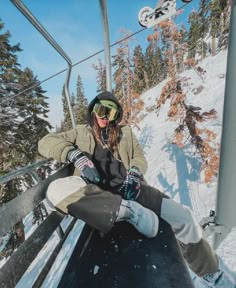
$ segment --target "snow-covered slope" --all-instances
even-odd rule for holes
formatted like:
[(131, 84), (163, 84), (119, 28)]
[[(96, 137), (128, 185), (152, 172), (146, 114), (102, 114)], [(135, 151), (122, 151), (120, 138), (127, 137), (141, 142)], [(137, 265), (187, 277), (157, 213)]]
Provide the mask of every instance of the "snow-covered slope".
[[(157, 116), (157, 112), (144, 112), (145, 116), (139, 125), (140, 130), (134, 129), (144, 150), (148, 161), (149, 167), (145, 177), (149, 183), (170, 196), (177, 201), (192, 208), (198, 221), (209, 215), (210, 209), (215, 210), (217, 179), (207, 184), (203, 180), (200, 170), (200, 160), (193, 151), (190, 153), (185, 150), (180, 149), (171, 144), (171, 139), (178, 124), (167, 120), (167, 112), (169, 108), (168, 101), (161, 108)], [(217, 134), (216, 143), (220, 144), (222, 122), (223, 102), (225, 86), (226, 63), (227, 53), (225, 50), (213, 57), (209, 57), (198, 64), (205, 72), (201, 74), (197, 73), (192, 69), (184, 72), (178, 77), (187, 79), (182, 87), (187, 97), (187, 104), (189, 104), (202, 108), (202, 112), (214, 109), (217, 111), (217, 119), (211, 119), (210, 121), (202, 122), (200, 128), (207, 127)], [(236, 240), (236, 229), (234, 229), (227, 238), (220, 246), (217, 251), (232, 270), (236, 271), (236, 247), (234, 244)], [(145, 109), (155, 105), (162, 88), (166, 81), (165, 81), (143, 94), (142, 98), (145, 103)]]

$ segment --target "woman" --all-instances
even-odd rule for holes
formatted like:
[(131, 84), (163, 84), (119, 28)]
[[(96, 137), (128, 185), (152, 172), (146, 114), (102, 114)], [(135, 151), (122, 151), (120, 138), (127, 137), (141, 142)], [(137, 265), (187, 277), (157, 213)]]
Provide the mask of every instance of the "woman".
[(147, 169), (147, 163), (142, 150), (130, 127), (118, 125), (122, 118), (122, 108), (115, 96), (109, 92), (104, 92), (97, 95), (88, 106), (88, 125), (80, 125), (68, 132), (56, 134), (49, 134), (39, 141), (39, 152), (47, 158), (51, 157), (62, 162), (71, 161), (76, 168), (73, 176), (56, 180), (49, 187), (47, 193), (47, 199), (58, 210), (83, 220), (91, 226), (103, 232), (108, 232), (117, 221), (126, 221), (130, 223), (141, 233), (149, 238), (156, 237), (158, 230), (158, 217), (162, 218), (171, 225), (179, 244), (184, 257), (192, 271), (197, 275), (198, 287), (235, 287), (230, 281), (225, 273), (219, 269), (219, 262), (217, 256), (203, 237), (201, 228), (194, 218), (190, 210), (169, 198), (158, 190), (146, 184), (143, 177)]

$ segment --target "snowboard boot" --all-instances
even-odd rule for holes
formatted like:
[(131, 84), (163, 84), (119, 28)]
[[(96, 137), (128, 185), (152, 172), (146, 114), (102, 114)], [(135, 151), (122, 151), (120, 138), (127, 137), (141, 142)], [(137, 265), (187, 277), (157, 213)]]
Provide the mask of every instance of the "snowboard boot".
[(219, 270), (216, 272), (207, 274), (202, 277), (198, 277), (192, 278), (195, 286), (197, 288), (208, 288), (212, 287), (217, 288), (236, 288), (236, 284), (235, 282), (236, 276), (235, 272), (229, 271), (229, 268), (225, 265), (220, 257), (219, 258)]
[(159, 220), (157, 216), (153, 211), (149, 209), (144, 207), (137, 202), (129, 200), (130, 201), (124, 200), (122, 200), (120, 207), (119, 214), (118, 212), (117, 222), (122, 221), (126, 221), (131, 224), (142, 234), (149, 238), (152, 238), (156, 236), (158, 232), (159, 224)]

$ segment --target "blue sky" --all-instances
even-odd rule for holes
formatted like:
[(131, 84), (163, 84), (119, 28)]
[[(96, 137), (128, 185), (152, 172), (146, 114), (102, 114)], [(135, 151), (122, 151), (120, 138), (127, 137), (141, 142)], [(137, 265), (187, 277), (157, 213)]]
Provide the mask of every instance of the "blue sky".
[[(47, 0), (34, 1), (32, 0), (24, 0), (23, 3), (44, 27), (71, 59), (73, 64), (103, 49), (103, 39), (99, 4), (99, 0), (69, 0), (65, 1)], [(58, 54), (9, 0), (0, 0), (0, 17), (5, 24), (5, 30), (11, 31), (11, 44), (15, 44), (19, 42), (23, 51), (18, 54), (18, 58), (19, 62), (23, 68), (27, 67), (31, 68), (40, 81), (45, 79), (67, 67), (65, 60)], [(133, 33), (142, 29), (138, 22), (137, 17), (139, 10), (146, 6), (154, 7), (157, 1), (151, 0), (107, 0), (108, 15), (110, 39), (111, 44), (120, 39), (120, 27)], [(79, 72), (84, 86), (85, 94), (89, 101), (96, 95), (96, 74), (91, 65), (97, 63), (98, 59), (104, 60), (104, 54), (102, 53), (88, 61), (74, 67), (72, 72), (70, 84), (70, 93), (76, 92), (76, 79)], [(52, 125), (59, 124), (62, 117), (61, 91), (64, 83), (66, 74), (64, 73), (42, 84), (43, 89), (47, 91), (45, 94), (49, 97), (50, 111), (49, 117)], [(198, 4), (198, 0), (193, 0), (185, 9), (181, 16), (178, 16), (178, 23), (185, 23), (189, 12)], [(145, 45), (146, 37), (153, 30), (147, 29), (134, 37), (133, 45)], [(182, 2), (177, 0), (177, 7), (182, 6)], [(115, 51), (115, 47), (111, 49), (111, 54)]]

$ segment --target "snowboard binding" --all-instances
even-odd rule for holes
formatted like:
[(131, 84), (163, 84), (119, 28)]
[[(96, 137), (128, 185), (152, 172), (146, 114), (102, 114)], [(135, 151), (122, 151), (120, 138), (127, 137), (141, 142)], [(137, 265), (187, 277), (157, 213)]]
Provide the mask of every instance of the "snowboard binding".
[[(159, 0), (156, 5), (154, 9), (150, 7), (144, 7), (140, 10), (138, 14), (138, 18), (139, 24), (143, 27), (150, 28), (154, 26), (162, 21), (167, 19), (172, 16), (176, 13), (176, 0)], [(181, 1), (185, 3), (189, 3), (193, 0), (183, 0)]]

